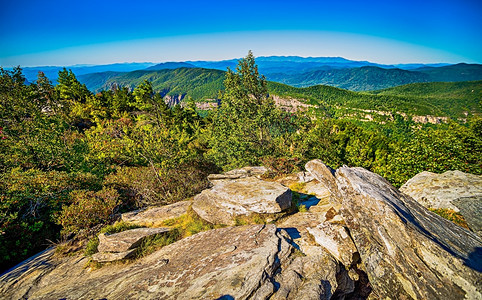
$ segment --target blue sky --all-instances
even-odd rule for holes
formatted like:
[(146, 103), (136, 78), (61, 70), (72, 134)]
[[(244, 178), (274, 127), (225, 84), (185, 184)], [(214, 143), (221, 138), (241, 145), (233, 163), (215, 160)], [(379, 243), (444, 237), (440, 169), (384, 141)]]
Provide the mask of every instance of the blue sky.
[(5, 66), (71, 65), (76, 64), (104, 64), (120, 62), (150, 62), (197, 60), (219, 60), (245, 56), (250, 48), (256, 56), (283, 55), (316, 56), (341, 56), (349, 59), (388, 63), (433, 62), (457, 62), (482, 63), (482, 0), (431, 1), (309, 1), (305, 0), (289, 1), (148, 1), (144, 0), (130, 1), (35, 1), (3, 0), (0, 4), (0, 65)]

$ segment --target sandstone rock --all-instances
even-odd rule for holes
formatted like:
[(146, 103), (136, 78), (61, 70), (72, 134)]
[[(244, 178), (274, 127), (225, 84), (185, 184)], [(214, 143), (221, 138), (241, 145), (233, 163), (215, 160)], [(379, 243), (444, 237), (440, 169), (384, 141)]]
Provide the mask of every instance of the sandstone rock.
[(129, 258), (134, 255), (137, 249), (133, 249), (122, 252), (98, 252), (92, 255), (92, 259), (100, 263), (111, 262), (115, 261)]
[(306, 183), (311, 181), (315, 179), (311, 173), (302, 171), (297, 173), (297, 177), (300, 183), (301, 182)]
[(453, 200), (464, 197), (471, 197), (475, 196), (482, 197), (482, 176), (465, 173), (458, 171), (448, 171), (442, 174), (438, 174), (424, 171), (418, 174), (406, 182), (399, 190), (408, 195), (427, 208), (442, 208), (451, 209), (459, 212), (460, 208), (453, 204)]
[(190, 201), (181, 201), (176, 203), (168, 205), (138, 210), (122, 214), (122, 220), (127, 223), (134, 224), (141, 226), (147, 226), (151, 227), (159, 226), (165, 221), (169, 219), (176, 218), (186, 213), (189, 207), (193, 203)]
[(330, 253), (335, 258), (345, 266), (348, 267), (357, 262), (358, 252), (353, 242), (344, 226), (337, 224), (332, 224), (328, 222), (324, 222), (314, 227), (307, 228), (308, 232), (313, 236), (316, 242)]
[(481, 273), (482, 267), (482, 241), (478, 236), (428, 211), (411, 198), (401, 193), (381, 177), (362, 168), (353, 168), (343, 167), (337, 170), (335, 174), (320, 161), (316, 160), (308, 163), (306, 167), (319, 181), (325, 183), (332, 193), (333, 200), (342, 204), (341, 212), (349, 229), (375, 292), (381, 298), (412, 299), (482, 299)]
[(150, 236), (159, 234), (167, 232), (171, 229), (167, 228), (137, 228), (113, 234), (99, 234), (99, 239), (98, 252), (124, 252), (137, 247), (141, 244), (144, 239)]
[(291, 191), (287, 188), (278, 183), (272, 182), (268, 182), (252, 177), (248, 177), (229, 181), (219, 182), (212, 188), (204, 191), (200, 194), (195, 196), (192, 208), (200, 217), (209, 222), (215, 224), (219, 224), (234, 225), (236, 216), (243, 215), (249, 215), (253, 213), (264, 214), (274, 214), (279, 213), (287, 209), (291, 206)]
[(107, 265), (97, 270), (89, 270), (84, 268), (88, 259), (84, 257), (55, 257), (52, 250), (40, 256), (0, 277), (0, 295), (6, 299), (155, 299), (217, 299), (223, 296), (227, 299), (247, 299), (259, 292), (259, 299), (267, 299), (272, 293), (270, 287), (276, 274), (281, 270), (279, 266), (290, 264), (292, 248), (286, 239), (274, 225), (252, 225), (225, 228), (202, 232), (167, 246), (131, 264)]
[(318, 253), (308, 256), (298, 257), (280, 273), (276, 276), (275, 280), (279, 284), (279, 288), (270, 300), (294, 299), (298, 300), (319, 299), (330, 299), (336, 293), (339, 295), (348, 293), (353, 291), (354, 287), (354, 283), (349, 279), (341, 285), (338, 284), (337, 275), (339, 278), (341, 270), (339, 265), (334, 258), (318, 247)]
[(208, 175), (208, 179), (213, 185), (219, 182), (227, 181), (237, 179), (255, 176), (260, 177), (258, 176), (262, 175), (268, 171), (264, 166), (250, 166), (237, 169), (231, 170), (222, 174), (212, 174)]

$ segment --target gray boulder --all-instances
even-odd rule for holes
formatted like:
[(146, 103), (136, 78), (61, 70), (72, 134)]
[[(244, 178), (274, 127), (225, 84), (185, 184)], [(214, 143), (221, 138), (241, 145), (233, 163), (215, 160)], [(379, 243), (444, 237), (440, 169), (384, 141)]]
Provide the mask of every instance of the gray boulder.
[(248, 177), (240, 179), (218, 182), (212, 189), (205, 190), (194, 198), (192, 208), (200, 217), (209, 222), (215, 224), (219, 224), (234, 225), (236, 216), (248, 216), (252, 213), (273, 215), (287, 210), (291, 205), (291, 191), (287, 188), (278, 183), (265, 181), (252, 177)]
[(476, 195), (478, 196), (466, 197), (462, 197), (451, 201), (451, 203), (457, 207), (460, 211), (467, 223), (469, 228), (480, 237), (482, 237), (482, 195)]
[(341, 213), (349, 230), (375, 292), (380, 298), (413, 299), (482, 299), (482, 284), (480, 280), (482, 268), (482, 241), (478, 236), (430, 212), (410, 197), (400, 192), (380, 176), (361, 168), (342, 167), (335, 172), (318, 160), (307, 162), (306, 169), (310, 172), (332, 192), (332, 200), (341, 205)]

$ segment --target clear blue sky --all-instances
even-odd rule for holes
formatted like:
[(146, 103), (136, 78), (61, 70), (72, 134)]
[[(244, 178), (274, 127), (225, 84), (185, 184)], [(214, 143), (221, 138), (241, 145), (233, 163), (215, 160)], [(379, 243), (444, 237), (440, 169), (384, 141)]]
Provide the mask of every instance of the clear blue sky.
[(20, 65), (25, 66), (52, 65), (101, 64), (120, 62), (151, 62), (197, 60), (219, 60), (244, 56), (250, 48), (256, 56), (281, 55), (320, 56), (341, 56), (350, 59), (387, 63), (431, 62), (482, 62), (482, 0), (394, 1), (309, 1), (305, 0), (287, 1), (280, 0), (274, 1), (172, 1), (121, 1), (88, 0), (78, 1), (57, 1), (1, 0), (0, 5), (0, 66)]

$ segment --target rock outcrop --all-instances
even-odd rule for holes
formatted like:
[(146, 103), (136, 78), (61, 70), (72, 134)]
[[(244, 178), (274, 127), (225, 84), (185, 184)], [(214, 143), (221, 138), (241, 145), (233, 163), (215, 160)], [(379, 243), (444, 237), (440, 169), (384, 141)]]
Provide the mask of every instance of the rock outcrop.
[(450, 209), (461, 213), (471, 230), (482, 237), (482, 176), (478, 175), (469, 174), (459, 171), (448, 171), (442, 174), (438, 174), (430, 172), (421, 172), (406, 182), (399, 190), (410, 196), (426, 208), (445, 209)]
[(248, 216), (254, 213), (268, 215), (274, 215), (291, 208), (291, 191), (287, 188), (278, 183), (263, 181), (254, 177), (247, 177), (245, 178), (219, 182), (215, 184), (213, 188), (205, 190), (194, 198), (192, 208), (199, 216), (210, 223), (217, 224), (234, 225), (236, 216)]
[(430, 208), (443, 208), (455, 210), (457, 213), (461, 209), (452, 202), (458, 198), (479, 196), (482, 197), (482, 176), (470, 174), (459, 171), (448, 171), (442, 174), (438, 174), (425, 171), (418, 174), (406, 182), (399, 190), (408, 195), (425, 207)]
[(467, 223), (469, 228), (480, 237), (482, 238), (482, 195), (479, 195), (471, 197), (462, 197), (452, 201), (452, 202), (460, 211)]
[[(293, 248), (290, 244), (288, 236), (273, 225), (247, 225), (249, 226), (231, 227), (202, 232), (167, 246), (158, 251), (131, 264), (113, 264), (94, 270), (84, 268), (88, 259), (84, 257), (55, 257), (52, 249), (34, 258), (25, 264), (0, 277), (0, 294), (5, 299), (174, 299), (266, 299), (279, 293), (278, 299), (328, 299), (331, 295), (352, 290), (353, 283), (347, 285), (342, 279), (338, 264), (326, 253), (320, 252), (318, 256), (293, 258)], [(299, 278), (293, 283), (290, 278)]]
[(401, 193), (381, 177), (362, 168), (353, 168), (343, 167), (335, 171), (327, 167), (319, 160), (307, 162), (306, 168), (321, 182), (325, 184), (332, 194), (332, 199), (341, 205), (341, 213), (348, 227), (374, 290), (380, 298), (413, 299), (480, 299), (482, 295), (481, 277), (482, 265), (482, 241), (478, 236), (430, 212), (410, 197)]
[[(308, 172), (287, 176), (277, 182), (264, 181), (257, 177), (265, 171), (259, 167), (243, 168), (212, 177), (214, 186), (198, 195), (192, 201), (127, 213), (121, 217), (125, 222), (158, 227), (163, 221), (183, 215), (191, 206), (200, 217), (214, 224), (234, 225), (239, 217), (258, 214), (276, 217), (291, 207), (291, 191), (286, 187), (296, 183), (300, 201), (306, 208), (296, 213), (292, 210), (275, 224), (227, 227), (205, 231), (180, 240), (135, 261), (103, 265), (95, 269), (88, 267), (89, 258), (80, 254), (64, 257), (55, 254), (52, 248), (26, 261), (0, 276), (0, 299), (298, 299), (366, 299), (370, 295), (375, 299), (482, 299), (482, 240), (476, 235), (432, 213), (408, 196), (400, 192), (381, 177), (362, 168), (343, 168), (332, 170), (317, 159), (305, 165)], [(103, 262), (126, 258), (135, 253), (136, 248), (145, 236), (167, 233), (168, 228), (139, 228), (110, 235), (100, 235), (98, 251), (92, 259)], [(480, 201), (471, 197), (459, 197), (450, 202), (463, 210), (473, 211)]]
[(190, 201), (181, 201), (173, 204), (157, 207), (153, 207), (145, 209), (142, 209), (122, 214), (121, 218), (124, 222), (137, 225), (142, 226), (156, 227), (162, 225), (163, 222), (169, 219), (176, 218), (186, 213), (189, 207), (193, 203)]

